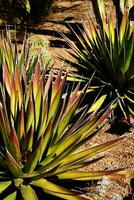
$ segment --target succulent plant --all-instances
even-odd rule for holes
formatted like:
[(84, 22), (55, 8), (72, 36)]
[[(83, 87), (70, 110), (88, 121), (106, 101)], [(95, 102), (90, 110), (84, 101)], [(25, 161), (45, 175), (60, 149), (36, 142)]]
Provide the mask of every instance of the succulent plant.
[(98, 17), (100, 14), (99, 22), (97, 23), (89, 19), (88, 23), (83, 22), (83, 29), (78, 27), (78, 32), (76, 32), (71, 28), (76, 38), (76, 43), (72, 41), (67, 37), (63, 36), (73, 51), (70, 52), (74, 59), (70, 60), (64, 58), (63, 59), (78, 70), (74, 75), (78, 80), (82, 79), (88, 81), (92, 77), (92, 86), (95, 92), (100, 92), (100, 96), (101, 100), (107, 99), (107, 103), (117, 98), (118, 102), (118, 114), (123, 116), (129, 121), (130, 114), (134, 115), (134, 31), (133, 24), (129, 20), (128, 13), (127, 9), (123, 15), (122, 22), (119, 29), (116, 26), (112, 17), (113, 16), (106, 17), (104, 7), (103, 1), (96, 0), (98, 7)]
[(95, 113), (90, 116), (87, 112), (87, 108), (80, 109), (80, 103), (84, 95), (86, 88), (80, 91), (79, 90), (79, 86), (78, 84), (74, 90), (66, 89), (66, 76), (62, 77), (62, 72), (60, 71), (56, 79), (53, 81), (51, 74), (46, 76), (44, 71), (41, 75), (39, 64), (36, 67), (35, 72), (29, 82), (26, 81), (25, 72), (25, 68), (19, 71), (17, 66), (11, 76), (8, 66), (5, 64), (1, 69), (3, 74), (0, 85), (0, 199), (9, 200), (7, 199), (14, 200), (27, 199), (34, 200), (41, 199), (41, 195), (47, 193), (61, 198), (70, 200), (85, 199), (81, 194), (63, 187), (55, 182), (69, 181), (84, 181), (101, 179), (104, 175), (110, 178), (122, 178), (131, 175), (131, 172), (127, 171), (108, 171), (86, 172), (78, 171), (76, 170), (95, 162), (97, 156), (101, 153), (105, 152), (121, 142), (123, 138), (118, 139), (86, 149), (78, 151), (79, 147), (87, 141), (90, 137), (94, 135), (97, 127), (108, 115), (111, 111), (111, 107), (100, 113)]
[[(26, 70), (26, 77), (29, 81), (35, 69), (36, 64), (39, 63), (41, 67), (41, 69), (43, 69), (47, 70), (48, 67), (51, 59), (51, 57), (48, 52), (44, 50), (43, 47), (45, 48), (48, 44), (49, 46), (47, 39), (44, 43), (44, 39), (41, 38), (44, 38), (40, 36), (29, 38), (27, 40), (27, 35), (25, 35), (23, 40), (23, 44), (19, 46), (17, 42), (16, 33), (15, 33), (11, 35), (11, 32), (7, 30), (5, 35), (2, 35), (2, 41), (1, 39), (2, 45), (0, 49), (0, 65), (2, 65), (2, 66), (6, 64), (8, 68), (10, 75), (14, 72), (14, 69), (17, 64), (20, 71), (23, 68), (27, 69)], [(37, 46), (37, 42), (39, 41), (38, 48)], [(35, 39), (35, 43), (31, 43), (34, 42)], [(35, 46), (36, 44), (36, 48)]]
[(50, 53), (47, 49), (49, 47), (49, 43), (50, 43), (48, 39), (45, 36), (41, 35), (34, 35), (28, 38), (29, 52), (29, 58), (31, 61), (32, 62), (36, 59), (37, 55), (39, 55), (38, 57), (38, 61), (42, 67), (42, 68), (46, 69), (51, 61), (52, 59), (52, 57)]

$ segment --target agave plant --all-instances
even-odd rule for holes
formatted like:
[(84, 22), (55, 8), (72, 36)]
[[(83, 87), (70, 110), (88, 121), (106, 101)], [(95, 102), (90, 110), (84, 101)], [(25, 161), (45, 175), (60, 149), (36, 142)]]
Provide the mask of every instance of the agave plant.
[(72, 29), (71, 29), (76, 38), (76, 43), (72, 41), (67, 37), (63, 36), (73, 51), (71, 54), (74, 58), (73, 60), (64, 59), (79, 71), (77, 73), (75, 76), (79, 80), (83, 78), (84, 81), (89, 80), (93, 73), (95, 73), (92, 78), (92, 87), (94, 87), (94, 91), (100, 91), (100, 99), (101, 101), (107, 98), (107, 102), (111, 101), (117, 97), (118, 103), (118, 109), (121, 114), (129, 121), (130, 114), (134, 115), (134, 30), (132, 24), (130, 23), (127, 9), (123, 15), (122, 22), (118, 30), (111, 15), (106, 19), (103, 1), (96, 1), (98, 8), (98, 12), (100, 15), (100, 22), (97, 23), (90, 19), (88, 24), (83, 22), (83, 29), (78, 28), (78, 32), (76, 32)]
[(25, 70), (19, 71), (17, 66), (11, 77), (7, 64), (2, 69), (3, 76), (0, 86), (0, 199), (9, 200), (29, 199), (34, 200), (45, 198), (40, 194), (45, 194), (47, 193), (61, 198), (70, 200), (85, 199), (81, 194), (58, 185), (56, 182), (69, 181), (84, 181), (101, 179), (104, 175), (110, 178), (122, 178), (131, 175), (131, 172), (127, 171), (100, 171), (82, 172), (76, 170), (94, 162), (99, 154), (105, 152), (121, 142), (122, 138), (118, 139), (86, 149), (78, 151), (79, 147), (86, 142), (89, 138), (95, 134), (95, 130), (100, 123), (106, 118), (111, 111), (111, 107), (101, 113), (95, 113), (90, 116), (86, 111), (87, 107), (82, 111), (78, 109), (81, 101), (85, 92), (85, 88), (79, 92), (79, 85), (73, 90), (65, 90), (66, 76), (62, 77), (61, 71), (54, 82), (52, 79), (52, 75), (45, 75), (45, 73), (40, 74), (40, 68), (38, 64), (36, 67), (35, 73), (30, 82), (26, 82), (25, 74)]

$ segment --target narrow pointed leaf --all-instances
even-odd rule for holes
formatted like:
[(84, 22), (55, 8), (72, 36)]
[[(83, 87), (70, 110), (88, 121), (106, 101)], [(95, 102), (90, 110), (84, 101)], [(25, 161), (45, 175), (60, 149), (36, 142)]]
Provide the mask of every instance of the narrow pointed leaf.
[(6, 87), (8, 93), (10, 96), (11, 86), (11, 82), (8, 69), (6, 65), (5, 64), (3, 71), (3, 77), (4, 83)]
[(46, 127), (47, 123), (45, 122), (47, 122), (48, 110), (48, 101), (45, 99), (43, 103), (44, 104), (45, 104), (44, 108), (45, 106), (44, 111), (44, 113), (43, 113), (41, 125), (39, 131), (38, 138), (44, 134)]
[(15, 160), (8, 150), (6, 150), (6, 159), (9, 169), (15, 178), (22, 177), (23, 177), (23, 174), (21, 169), (19, 165)]
[(48, 123), (50, 119), (55, 116), (59, 105), (61, 100), (63, 90), (66, 78), (65, 76), (61, 83), (55, 96), (55, 97), (52, 102), (50, 106), (48, 117)]
[(13, 116), (14, 118), (16, 114), (17, 104), (17, 97), (16, 99), (17, 95), (17, 92), (15, 88), (15, 83), (14, 78), (12, 78), (11, 85), (11, 92), (12, 90), (11, 95), (11, 101), (10, 102), (11, 112)]
[[(133, 51), (134, 46), (133, 41), (132, 43), (130, 39), (130, 45), (129, 43), (126, 49), (127, 53), (126, 51), (126, 61), (123, 67), (123, 71), (126, 72), (127, 72), (128, 68), (129, 70), (130, 63), (132, 59), (133, 52), (134, 50)], [(133, 36), (132, 35), (132, 37), (133, 37)]]
[(25, 133), (25, 128), (24, 115), (24, 110), (23, 106), (21, 110), (20, 110), (18, 122), (17, 135), (19, 140), (23, 139), (21, 138), (24, 137)]
[(33, 81), (33, 90), (34, 100), (36, 98), (37, 92), (39, 81), (39, 76), (40, 68), (39, 64), (37, 64), (35, 69), (35, 73)]
[(49, 145), (50, 140), (52, 135), (53, 130), (52, 129), (52, 124), (53, 120), (52, 122), (53, 118), (52, 121), (51, 119), (47, 127), (43, 136), (42, 143), (42, 148), (40, 154), (40, 159), (41, 159), (43, 154), (45, 151), (45, 149), (46, 151)]
[(27, 114), (28, 118), (27, 116), (26, 128), (26, 132), (28, 132), (31, 126), (34, 122), (34, 111), (33, 102), (32, 95), (29, 100), (28, 111), (28, 116)]
[(24, 141), (22, 147), (23, 150), (25, 151), (29, 150), (27, 151), (31, 151), (33, 147), (34, 133), (34, 128), (32, 125), (29, 130), (25, 136), (24, 137)]
[(12, 124), (11, 128), (10, 137), (10, 151), (15, 159), (18, 161), (21, 160), (21, 156), (20, 147), (18, 139), (14, 126)]
[(11, 185), (11, 181), (4, 181), (0, 183), (0, 194)]
[(24, 199), (27, 200), (38, 200), (37, 196), (35, 192), (32, 188), (33, 187), (27, 186), (22, 186), (21, 189), (21, 193)]
[(98, 99), (97, 100), (93, 105), (92, 105), (88, 111), (88, 113), (93, 112), (99, 109), (105, 100), (107, 96), (108, 95), (103, 95)]
[(29, 172), (33, 172), (36, 167), (39, 160), (41, 151), (42, 139), (40, 139), (36, 145), (34, 149), (30, 154), (28, 158), (28, 160), (24, 168), (24, 170), (27, 174)]
[(52, 89), (52, 98), (51, 100), (52, 102), (59, 88), (61, 80), (61, 73), (63, 72), (60, 71), (55, 81), (54, 85)]
[(5, 198), (2, 200), (16, 200), (17, 192), (13, 192), (13, 193), (9, 195)]
[(96, 171), (84, 172), (67, 172), (57, 175), (59, 179), (67, 179), (65, 180), (70, 179), (82, 181), (83, 179), (83, 181), (98, 180), (103, 178), (103, 176), (107, 176), (108, 178), (113, 179), (131, 177), (134, 172), (132, 171), (114, 170), (116, 171), (98, 171), (94, 172)]
[(123, 40), (125, 36), (127, 25), (128, 16), (127, 12), (127, 10), (123, 16), (122, 22), (120, 27), (119, 34), (120, 43), (122, 46)]
[(31, 184), (31, 185), (35, 185), (34, 186), (42, 188), (45, 191), (43, 192), (47, 192), (49, 194), (62, 198), (68, 200), (82, 200), (87, 199), (81, 196), (77, 193), (64, 188), (61, 186), (55, 185), (57, 184), (51, 183), (51, 182), (44, 179), (40, 179), (36, 181), (32, 181)]
[(64, 159), (63, 160), (63, 164), (62, 162), (61, 167), (62, 165), (66, 165), (70, 163), (76, 162), (80, 160), (80, 161), (88, 159), (94, 157), (92, 156), (97, 156), (101, 153), (105, 153), (108, 149), (109, 150), (117, 145), (121, 143), (124, 138), (122, 138), (118, 139), (112, 140), (103, 144), (99, 145), (96, 146), (85, 150), (81, 151), (77, 153), (72, 154)]
[(57, 131), (59, 137), (60, 135), (63, 131), (69, 122), (77, 107), (83, 95), (81, 92), (81, 95), (78, 96), (68, 109), (66, 113), (64, 114), (60, 122), (60, 124)]
[(9, 137), (8, 128), (7, 130), (5, 119), (3, 113), (3, 106), (0, 102), (0, 128), (3, 139), (6, 147), (9, 148)]
[(36, 102), (35, 105), (35, 130), (37, 130), (37, 128), (39, 121), (40, 114), (41, 110), (41, 106), (42, 94), (43, 80), (44, 79), (42, 79), (39, 84), (36, 96), (35, 101)]

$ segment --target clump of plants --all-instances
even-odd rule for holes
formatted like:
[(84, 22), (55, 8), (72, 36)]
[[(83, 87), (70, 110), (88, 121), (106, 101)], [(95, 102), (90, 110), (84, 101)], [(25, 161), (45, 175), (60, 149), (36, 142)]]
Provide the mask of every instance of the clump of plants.
[(29, 81), (31, 78), (35, 69), (35, 66), (39, 63), (41, 67), (40, 66), (40, 70), (44, 70), (45, 69), (47, 71), (50, 65), (49, 65), (51, 61), (52, 57), (48, 51), (47, 50), (48, 45), (49, 47), (49, 42), (46, 38), (45, 41), (43, 35), (42, 37), (38, 35), (27, 38), (27, 36), (25, 35), (23, 40), (23, 44), (21, 45), (21, 49), (17, 43), (16, 35), (14, 34), (11, 35), (10, 31), (7, 31), (5, 35), (6, 36), (2, 35), (2, 42), (0, 52), (0, 64), (3, 65), (6, 63), (10, 76), (14, 72), (14, 68), (15, 68), (17, 64), (19, 70), (22, 70), (24, 67), (26, 71), (26, 79)]
[(62, 72), (60, 72), (54, 81), (51, 74), (46, 75), (44, 71), (41, 73), (39, 64), (37, 64), (34, 72), (29, 81), (27, 81), (25, 68), (20, 68), (15, 64), (12, 73), (10, 73), (9, 65), (5, 62), (1, 69), (2, 76), (0, 82), (0, 199), (10, 199), (15, 200), (22, 199), (29, 200), (27, 199), (35, 200), (46, 197), (42, 195), (48, 194), (69, 200), (84, 199), (89, 198), (76, 191), (70, 190), (57, 184), (63, 182), (74, 181), (78, 182), (83, 181), (96, 180), (101, 179), (104, 175), (110, 178), (121, 178), (132, 175), (133, 173), (129, 171), (120, 170), (112, 171), (97, 171), (85, 172), (76, 170), (94, 162), (101, 158), (95, 158), (101, 153), (103, 153), (112, 148), (121, 142), (123, 138), (118, 139), (93, 147), (79, 151), (79, 148), (94, 135), (97, 127), (109, 114), (114, 105), (112, 105), (108, 108), (100, 113), (95, 112), (90, 115), (87, 111), (87, 107), (80, 109), (80, 103), (83, 97), (87, 87), (79, 91), (79, 84), (73, 89), (66, 88), (66, 75), (62, 78)]
[(51, 52), (48, 52), (47, 48), (49, 47), (49, 43), (50, 43), (48, 39), (44, 36), (38, 35), (34, 35), (28, 38), (29, 52), (29, 58), (31, 62), (35, 62), (34, 61), (36, 58), (38, 54), (38, 61), (44, 70), (45, 69), (46, 69), (50, 63), (52, 59), (52, 57), (50, 53)]
[(78, 27), (78, 32), (76, 32), (71, 28), (72, 32), (76, 39), (76, 42), (71, 41), (70, 39), (63, 36), (73, 51), (71, 54), (74, 58), (74, 60), (69, 60), (65, 59), (69, 64), (77, 69), (77, 73), (74, 74), (75, 77), (80, 80), (87, 81), (92, 77), (90, 88), (92, 88), (94, 92), (99, 92), (98, 103), (105, 101), (105, 105), (117, 98), (117, 107), (114, 112), (115, 116), (122, 117), (126, 119), (129, 124), (130, 120), (130, 115), (134, 115), (134, 30), (132, 22), (129, 19), (129, 10), (125, 6), (125, 2), (123, 5), (123, 1), (120, 1), (120, 5), (124, 13), (119, 28), (115, 24), (113, 19), (111, 15), (106, 17), (105, 12), (104, 1), (95, 0), (97, 9), (96, 12), (97, 18), (97, 22), (90, 20), (86, 23), (83, 22), (83, 28)]

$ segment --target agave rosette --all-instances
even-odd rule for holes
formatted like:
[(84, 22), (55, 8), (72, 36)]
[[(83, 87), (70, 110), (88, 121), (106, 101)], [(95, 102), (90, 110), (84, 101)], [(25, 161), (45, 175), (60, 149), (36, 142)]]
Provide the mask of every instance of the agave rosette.
[(42, 198), (40, 194), (46, 193), (65, 199), (86, 199), (78, 193), (56, 184), (56, 181), (64, 181), (68, 180), (73, 181), (84, 181), (101, 179), (104, 175), (110, 178), (122, 178), (130, 175), (132, 173), (128, 171), (108, 171), (86, 172), (76, 171), (76, 169), (86, 166), (95, 161), (95, 157), (120, 143), (123, 139), (118, 139), (78, 152), (78, 148), (90, 138), (97, 127), (108, 115), (111, 111), (111, 107), (101, 113), (94, 114), (90, 117), (86, 110), (81, 112), (78, 108), (86, 89), (79, 92), (79, 84), (73, 91), (65, 90), (66, 76), (62, 77), (61, 71), (54, 82), (51, 75), (40, 74), (40, 69), (39, 65), (36, 66), (35, 73), (31, 81), (27, 83), (24, 70), (20, 71), (16, 68), (11, 77), (8, 68), (5, 64), (3, 68), (3, 78), (0, 85), (0, 199), (11, 200), (25, 199), (36, 200)]
[(92, 79), (92, 88), (96, 91), (100, 91), (101, 88), (100, 98), (104, 100), (107, 98), (108, 102), (113, 100), (117, 98), (118, 102), (118, 106), (126, 118), (128, 117), (128, 113), (134, 115), (134, 33), (133, 24), (129, 22), (128, 11), (124, 11), (123, 17), (119, 29), (115, 27), (115, 23), (112, 17), (110, 16), (106, 19), (104, 7), (104, 2), (96, 0), (98, 11), (98, 15), (99, 22), (97, 23), (91, 20), (87, 24), (83, 22), (83, 29), (78, 27), (78, 32), (74, 31), (71, 27), (73, 33), (76, 38), (76, 43), (72, 41), (67, 37), (63, 36), (73, 51), (69, 53), (76, 59), (70, 60), (62, 58), (72, 66), (77, 68), (78, 72), (72, 75), (78, 79), (89, 80), (93, 73), (95, 73)]

